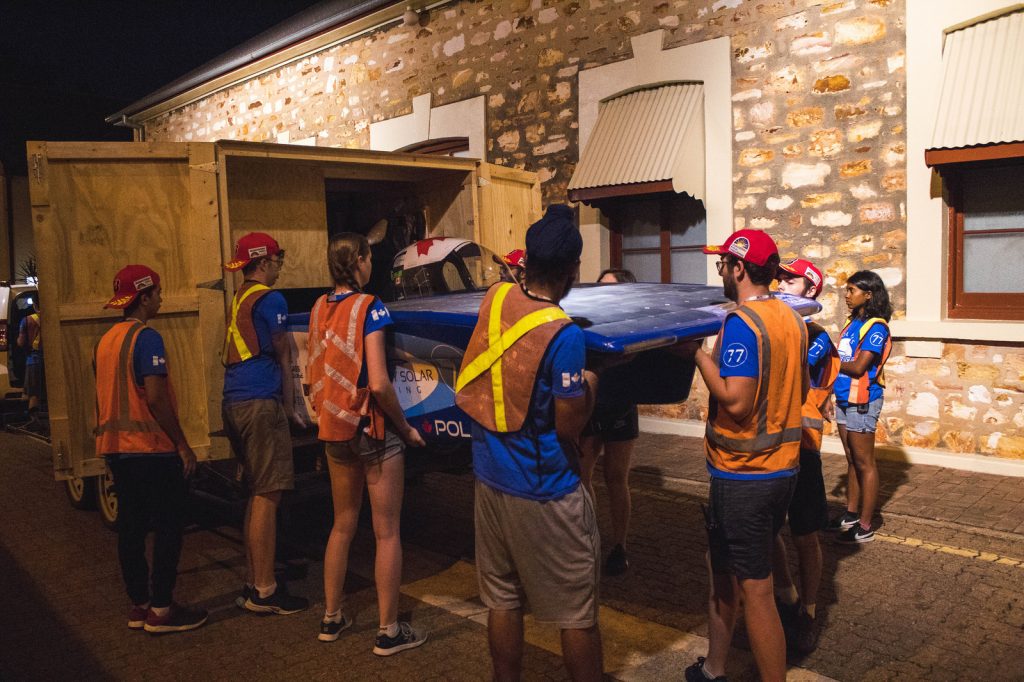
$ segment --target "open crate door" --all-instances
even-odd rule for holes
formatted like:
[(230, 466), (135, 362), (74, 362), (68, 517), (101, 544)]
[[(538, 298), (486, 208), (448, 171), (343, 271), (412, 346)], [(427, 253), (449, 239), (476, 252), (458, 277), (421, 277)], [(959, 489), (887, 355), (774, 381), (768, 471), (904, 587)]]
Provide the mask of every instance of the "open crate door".
[(480, 163), (480, 233), (477, 240), (501, 256), (515, 249), (524, 249), (526, 229), (541, 216), (541, 195), (538, 177), (535, 173), (488, 163)]
[(31, 199), (40, 282), (44, 346), (55, 474), (59, 478), (100, 474), (105, 467), (94, 451), (95, 391), (93, 352), (98, 340), (122, 314), (102, 307), (110, 297), (112, 277), (125, 263), (146, 263), (161, 275), (163, 306), (151, 324), (164, 338), (171, 378), (178, 398), (180, 420), (187, 438), (201, 460), (226, 456), (227, 442), (209, 434), (222, 428), (219, 407), (223, 371), (218, 359), (224, 331), (225, 299), (221, 258), (224, 245), (219, 224), (215, 149), (213, 144), (157, 143), (28, 143)]

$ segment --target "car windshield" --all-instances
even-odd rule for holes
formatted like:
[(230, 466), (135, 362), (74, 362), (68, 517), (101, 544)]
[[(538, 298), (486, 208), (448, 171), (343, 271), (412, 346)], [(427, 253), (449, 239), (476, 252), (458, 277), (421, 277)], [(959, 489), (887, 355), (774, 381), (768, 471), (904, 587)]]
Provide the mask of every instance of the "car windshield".
[(438, 261), (406, 269), (395, 269), (392, 274), (398, 298), (402, 299), (469, 291), (485, 290), (495, 283), (504, 280), (511, 281), (511, 273), (501, 259), (492, 251), (475, 243), (467, 242)]

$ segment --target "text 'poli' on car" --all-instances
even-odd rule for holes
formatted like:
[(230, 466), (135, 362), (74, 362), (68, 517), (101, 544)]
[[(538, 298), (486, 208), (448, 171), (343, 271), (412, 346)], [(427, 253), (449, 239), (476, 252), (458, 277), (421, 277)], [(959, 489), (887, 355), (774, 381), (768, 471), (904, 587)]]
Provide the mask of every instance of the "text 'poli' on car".
[[(400, 252), (394, 259), (391, 279), (396, 300), (386, 302), (394, 324), (387, 329), (388, 367), (399, 400), (409, 422), (419, 430), (429, 446), (422, 457), (410, 452), (410, 468), (434, 469), (467, 463), (471, 429), (469, 418), (455, 405), (455, 381), (487, 288), (501, 281), (515, 281), (501, 257), (475, 242), (453, 238), (419, 240)], [(716, 335), (733, 304), (724, 295), (723, 288), (691, 284), (626, 283), (576, 285), (560, 305), (583, 330), (589, 359), (602, 355), (625, 355), (631, 358), (602, 372), (599, 402), (616, 404), (666, 404), (686, 400), (692, 383), (695, 365), (668, 351), (674, 343)], [(296, 395), (301, 407), (311, 413), (302, 382), (309, 315), (289, 317), (289, 328), (294, 344)], [(804, 316), (820, 311), (818, 302), (781, 293), (778, 297)]]

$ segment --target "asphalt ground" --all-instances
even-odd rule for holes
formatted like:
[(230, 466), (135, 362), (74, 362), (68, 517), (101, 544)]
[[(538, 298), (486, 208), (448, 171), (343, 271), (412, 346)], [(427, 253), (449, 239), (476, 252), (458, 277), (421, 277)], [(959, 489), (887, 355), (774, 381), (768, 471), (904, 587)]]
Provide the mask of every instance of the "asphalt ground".
[[(484, 610), (476, 596), (472, 557), (472, 476), (431, 473), (409, 484), (403, 515), (405, 558), (402, 615), (431, 633), (424, 647), (384, 659), (370, 653), (377, 622), (372, 576), (373, 540), (367, 517), (354, 544), (346, 591), (357, 624), (333, 644), (315, 640), (322, 609), (322, 554), (330, 523), (330, 502), (313, 500), (291, 507), (284, 520), (280, 568), (287, 574), (291, 590), (312, 600), (309, 611), (290, 616), (256, 616), (233, 606), (245, 569), (235, 514), (197, 501), (180, 566), (178, 598), (211, 609), (210, 623), (195, 632), (155, 637), (125, 629), (126, 602), (116, 560), (116, 536), (101, 525), (97, 513), (72, 510), (52, 476), (48, 446), (22, 435), (0, 434), (0, 679), (329, 679), (487, 679), (490, 674)], [(793, 664), (790, 679), (1024, 679), (1024, 534), (995, 527), (1008, 525), (1001, 505), (987, 517), (981, 510), (986, 495), (1014, 505), (1024, 481), (924, 467), (882, 464), (884, 524), (874, 544), (844, 548), (825, 538), (825, 578), (818, 604), (825, 625), (819, 650)], [(633, 476), (634, 522), (629, 542), (630, 570), (623, 578), (604, 578), (601, 587), (606, 669), (616, 679), (681, 679), (682, 668), (706, 647), (706, 544), (699, 506), (707, 494), (697, 440), (644, 434), (638, 443)], [(553, 630), (530, 626), (524, 664), (525, 679), (566, 679)], [(740, 631), (728, 673), (734, 681), (757, 678)], [(842, 458), (826, 458), (826, 481), (835, 510), (844, 484)], [(969, 489), (975, 513), (961, 523), (944, 517), (964, 503)], [(597, 487), (603, 531), (609, 531), (602, 486)]]

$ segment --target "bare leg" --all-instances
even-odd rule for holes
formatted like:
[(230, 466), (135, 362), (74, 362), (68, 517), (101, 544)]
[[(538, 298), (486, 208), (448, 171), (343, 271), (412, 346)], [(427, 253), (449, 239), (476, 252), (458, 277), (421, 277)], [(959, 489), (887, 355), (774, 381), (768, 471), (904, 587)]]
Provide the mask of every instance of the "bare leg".
[(847, 495), (847, 511), (853, 514), (857, 514), (860, 501), (860, 489), (848, 432), (845, 426), (839, 424), (838, 429), (839, 436), (842, 443), (848, 464)]
[(488, 618), (488, 637), (495, 682), (511, 682), (520, 680), (523, 651), (523, 615), (521, 609), (503, 610), (495, 610), (491, 609)]
[(402, 552), (400, 532), (400, 519), (404, 488), (404, 455), (400, 454), (389, 458), (382, 463), (368, 467), (366, 471), (366, 479), (372, 511), (372, 519), (376, 542), (375, 575), (380, 623), (382, 627), (397, 622), (402, 566)]
[(258, 588), (266, 589), (275, 585), (274, 565), (276, 544), (276, 516), (281, 497), (281, 491), (275, 491), (266, 494), (254, 495), (250, 499), (246, 517), (246, 548), (252, 574), (253, 584)]
[(255, 584), (255, 573), (253, 563), (252, 554), (249, 544), (249, 539), (253, 500), (251, 496), (247, 502), (243, 520), (242, 533), (242, 538), (246, 559), (246, 574), (245, 583), (250, 586)]
[(784, 539), (782, 537), (781, 532), (775, 536), (775, 544), (773, 562), (773, 572), (775, 588), (787, 589), (793, 586), (794, 584), (787, 557), (787, 552)]
[(878, 473), (874, 453), (875, 434), (850, 432), (848, 438), (853, 458), (853, 463), (860, 486), (860, 521), (862, 526), (866, 527), (871, 525), (877, 502), (879, 484)]
[(822, 571), (822, 556), (818, 532), (814, 532), (800, 536), (794, 536), (793, 540), (797, 551), (800, 576), (800, 598), (805, 611), (815, 617), (816, 597), (820, 586)]
[(328, 456), (334, 511), (334, 520), (325, 551), (324, 570), (325, 609), (329, 614), (338, 611), (343, 603), (343, 591), (350, 545), (356, 531), (362, 499), (362, 492), (365, 476), (362, 464), (339, 463)]
[(786, 661), (786, 648), (784, 635), (780, 619), (774, 602), (772, 577), (762, 579), (746, 579), (738, 581), (739, 591), (742, 595), (742, 599), (746, 625), (752, 649), (761, 679), (765, 682), (780, 682), (785, 679)]
[(602, 679), (603, 673), (603, 657), (601, 636), (599, 627), (596, 623), (593, 627), (582, 629), (561, 629), (561, 639), (563, 654), (563, 659), (571, 679), (575, 681), (598, 681)]
[(613, 530), (613, 544), (619, 544), (625, 547), (631, 515), (631, 497), (628, 480), (634, 440), (605, 443), (604, 470), (604, 479), (609, 493), (609, 507)]
[[(704, 664), (704, 669), (715, 678), (724, 675), (737, 614), (739, 593), (733, 577), (726, 574), (712, 574), (711, 579), (711, 587), (709, 597), (709, 643), (708, 654)], [(708, 568), (710, 573), (710, 558), (708, 558)]]
[(594, 494), (593, 481), (593, 475), (597, 460), (603, 447), (603, 442), (598, 436), (586, 436), (581, 438), (580, 443), (580, 452), (579, 459), (581, 480), (589, 493), (596, 506), (596, 498)]

